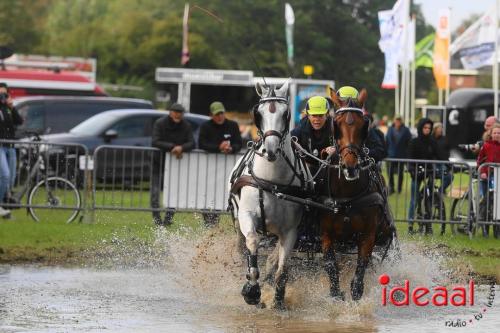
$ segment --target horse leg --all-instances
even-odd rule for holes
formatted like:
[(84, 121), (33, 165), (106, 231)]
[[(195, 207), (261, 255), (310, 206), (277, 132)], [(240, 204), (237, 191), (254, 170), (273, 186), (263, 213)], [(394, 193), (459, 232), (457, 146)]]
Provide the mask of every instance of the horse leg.
[(375, 243), (375, 231), (372, 232), (368, 231), (368, 232), (361, 234), (358, 243), (358, 254), (357, 265), (354, 277), (351, 283), (351, 296), (354, 301), (361, 299), (364, 289), (364, 275), (372, 253)]
[(279, 246), (275, 246), (275, 247), (269, 256), (266, 262), (266, 275), (264, 281), (269, 283), (270, 285), (274, 285), (274, 278), (276, 271), (278, 267), (279, 253)]
[(280, 310), (285, 310), (285, 306), (284, 301), (286, 284), (288, 280), (288, 269), (287, 260), (289, 255), (292, 250), (296, 240), (297, 232), (295, 228), (287, 233), (284, 237), (280, 237), (279, 246), (279, 251), (278, 268), (276, 272), (275, 279), (275, 283), (276, 287), (273, 307)]
[(333, 248), (333, 244), (330, 244), (324, 253), (325, 269), (327, 273), (330, 280), (330, 294), (335, 300), (339, 300), (344, 301), (345, 297), (343, 292), (340, 290), (339, 277), (340, 271), (336, 259), (335, 252)]
[(256, 305), (260, 303), (261, 291), (258, 281), (259, 277), (259, 272), (257, 260), (259, 237), (256, 230), (257, 222), (257, 217), (250, 211), (240, 209), (239, 218), (240, 229), (246, 240), (246, 246), (248, 250), (247, 257), (247, 266), (248, 268), (246, 277), (247, 281), (243, 287), (241, 293), (247, 304)]

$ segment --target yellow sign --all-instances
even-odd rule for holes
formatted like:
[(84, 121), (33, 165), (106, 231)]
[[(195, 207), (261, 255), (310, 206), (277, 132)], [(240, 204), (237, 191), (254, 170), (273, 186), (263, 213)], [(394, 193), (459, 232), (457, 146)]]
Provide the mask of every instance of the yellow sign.
[(310, 65), (305, 65), (303, 68), (303, 70), (304, 74), (309, 76), (313, 74), (314, 72), (314, 67)]

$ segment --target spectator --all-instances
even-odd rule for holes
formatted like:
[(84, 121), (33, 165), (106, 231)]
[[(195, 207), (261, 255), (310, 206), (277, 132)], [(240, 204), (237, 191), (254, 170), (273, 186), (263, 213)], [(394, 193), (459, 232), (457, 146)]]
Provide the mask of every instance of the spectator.
[(477, 155), (482, 147), (483, 143), (487, 141), (491, 140), (491, 130), (494, 125), (499, 123), (498, 119), (497, 119), (493, 116), (488, 116), (484, 123), (484, 130), (481, 140), (478, 141), (471, 149), (472, 152)]
[[(402, 159), (407, 158), (407, 152), (408, 144), (412, 137), (409, 129), (403, 124), (402, 117), (396, 116), (392, 125), (388, 130), (386, 138), (389, 158), (397, 158)], [(397, 191), (401, 194), (404, 174), (404, 163), (392, 162), (389, 165), (389, 194), (395, 193), (394, 178), (394, 174), (397, 173), (398, 181)]]
[[(208, 121), (201, 125), (199, 136), (199, 148), (214, 153), (222, 153), (227, 154), (239, 152), (242, 146), (242, 140), (238, 124), (235, 122), (225, 118), (225, 107), (220, 101), (214, 101), (210, 106), (210, 112), (211, 120)], [(203, 213), (203, 215), (205, 226), (212, 226), (219, 222), (219, 213)]]
[[(484, 163), (500, 163), (500, 124), (496, 123), (491, 129), (491, 139), (484, 142), (478, 156), (477, 163), (478, 167)], [(489, 188), (493, 188), (493, 172), (487, 167), (481, 167), (478, 171), (480, 177), (480, 181), (481, 195), (484, 199)], [(489, 226), (485, 226), (483, 229), (483, 235), (487, 237), (489, 230)], [(484, 216), (481, 218), (485, 219), (488, 217)]]
[(239, 152), (242, 146), (242, 139), (240, 133), (238, 124), (235, 122), (225, 118), (225, 107), (221, 102), (215, 101), (210, 106), (210, 110), (211, 120), (208, 121), (201, 125), (199, 136), (199, 148), (214, 153), (224, 153), (226, 154)]
[[(440, 121), (433, 124), (433, 137), (436, 142), (437, 150), (438, 160), (449, 161), (450, 153), (451, 148), (446, 137), (443, 134), (443, 125)], [(442, 181), (440, 190), (443, 194), (451, 183), (453, 178), (451, 171), (451, 166), (448, 164), (440, 164), (436, 166), (436, 174)]]
[[(433, 123), (429, 118), (422, 118), (419, 122), (417, 126), (418, 137), (411, 140), (408, 146), (408, 156), (411, 159), (426, 160), (438, 160), (438, 150), (437, 145), (431, 134)], [(427, 176), (432, 176), (433, 171), (432, 164), (426, 163), (408, 163), (408, 170), (412, 178), (411, 185), (411, 194), (409, 210), (409, 226), (408, 230), (410, 234), (413, 234), (413, 223), (415, 212), (415, 207), (417, 200), (421, 200), (419, 193), (420, 184), (424, 181)], [(426, 222), (425, 227), (425, 234), (432, 234), (432, 225)], [(423, 231), (422, 225), (420, 225), (419, 231)]]
[[(15, 127), (22, 124), (23, 120), (16, 109), (13, 105), (13, 101), (8, 92), (8, 86), (4, 83), (0, 83), (0, 139), (11, 140), (15, 139)], [(10, 192), (11, 188), (14, 186), (16, 173), (16, 151), (12, 144), (8, 143), (4, 143), (0, 145), (0, 203), (11, 197)], [(9, 215), (10, 211), (0, 206), (0, 216), (4, 217)]]
[[(152, 137), (152, 146), (161, 149), (162, 153), (153, 155), (156, 157), (153, 163), (153, 176), (151, 192), (151, 208), (159, 208), (159, 199), (161, 179), (162, 167), (164, 159), (165, 153), (169, 152), (178, 159), (182, 158), (182, 153), (190, 151), (194, 148), (194, 139), (191, 126), (188, 122), (183, 119), (184, 109), (182, 105), (175, 103), (169, 108), (169, 114), (157, 120), (154, 125)], [(171, 224), (175, 211), (172, 209), (168, 208), (165, 214), (165, 218), (162, 222), (159, 210), (153, 213), (153, 219), (156, 225), (166, 226)]]

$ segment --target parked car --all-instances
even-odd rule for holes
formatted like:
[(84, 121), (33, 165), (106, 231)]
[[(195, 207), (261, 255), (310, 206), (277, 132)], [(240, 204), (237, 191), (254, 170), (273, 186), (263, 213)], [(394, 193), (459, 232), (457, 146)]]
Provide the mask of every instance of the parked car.
[(26, 131), (41, 133), (60, 133), (67, 132), (74, 127), (83, 121), (95, 115), (104, 111), (116, 109), (153, 109), (153, 105), (150, 101), (139, 99), (104, 97), (70, 96), (38, 96), (34, 97), (24, 97), (15, 99), (14, 104), (24, 119), (24, 123), (17, 130), (17, 137), (24, 137)]
[[(152, 131), (154, 122), (161, 117), (168, 115), (168, 111), (132, 109), (119, 109), (100, 113), (86, 120), (66, 133), (52, 134), (42, 136), (42, 140), (53, 144), (81, 144), (87, 148), (91, 155), (98, 146), (105, 145), (144, 147), (151, 147), (152, 139)], [(142, 179), (147, 181), (152, 159), (150, 153), (144, 154), (140, 153), (132, 155), (131, 151), (125, 154), (121, 149), (114, 151), (104, 151), (98, 158), (99, 162), (96, 170), (98, 178), (111, 177), (118, 172), (123, 179), (130, 179), (137, 175), (143, 175)], [(63, 156), (79, 156), (82, 152), (59, 151), (55, 148), (51, 154), (50, 162), (52, 170), (72, 170), (77, 169)], [(185, 119), (191, 124), (196, 142), (198, 138), (199, 126), (210, 118), (207, 116), (185, 113)], [(76, 158), (72, 157), (76, 162)]]

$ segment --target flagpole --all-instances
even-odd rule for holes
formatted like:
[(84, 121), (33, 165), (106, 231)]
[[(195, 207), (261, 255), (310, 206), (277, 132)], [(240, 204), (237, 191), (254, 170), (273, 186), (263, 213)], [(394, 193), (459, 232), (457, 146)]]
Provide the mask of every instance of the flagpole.
[(407, 62), (408, 58), (407, 52), (408, 44), (408, 32), (409, 24), (410, 4), (410, 0), (406, 0), (404, 4), (406, 5), (404, 16), (405, 17), (404, 30), (403, 48), (402, 71), (401, 98), (400, 103), (400, 112), (402, 112), (404, 121), (406, 123), (408, 123), (408, 111), (410, 111), (406, 109), (406, 104), (408, 96), (408, 90), (407, 92), (408, 87), (407, 83), (408, 79), (408, 66)]
[(494, 27), (495, 37), (495, 46), (493, 68), (492, 78), (493, 78), (494, 101), (494, 116), (498, 119), (499, 115), (498, 104), (498, 18), (499, 0), (496, 0), (495, 3)]
[[(449, 28), (448, 45), (448, 60), (447, 79), (446, 86), (445, 103), (448, 101), (450, 92), (450, 88), (451, 70), (451, 56), (450, 52), (451, 38), (451, 28)], [(452, 9), (450, 6), (449, 8), (449, 14), (448, 27), (452, 27), (451, 26)]]
[(395, 116), (401, 116), (399, 106), (399, 80), (399, 67), (397, 64), (397, 74), (396, 78), (397, 82), (396, 81), (395, 96)]

